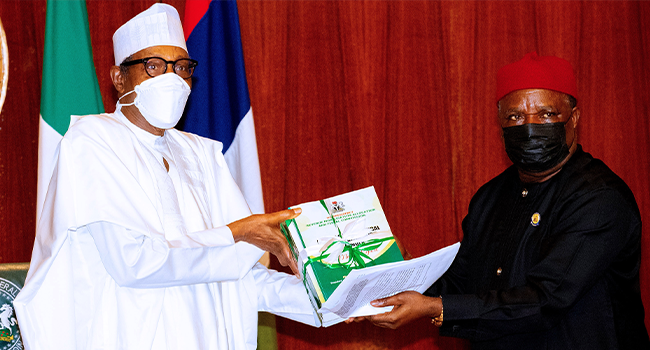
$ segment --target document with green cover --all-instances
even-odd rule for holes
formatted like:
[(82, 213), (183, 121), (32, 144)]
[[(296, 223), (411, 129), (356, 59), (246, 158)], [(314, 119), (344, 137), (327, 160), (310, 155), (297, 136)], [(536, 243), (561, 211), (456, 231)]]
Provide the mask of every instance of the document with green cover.
[[(301, 215), (282, 224), (282, 230), (300, 267), (305, 286), (315, 309), (319, 310), (349, 273), (354, 270), (403, 260), (373, 186), (322, 200), (304, 203), (290, 208), (300, 207), (302, 211)], [(342, 321), (340, 317), (330, 317), (329, 322), (327, 315), (321, 315), (324, 327)]]
[(390, 311), (392, 307), (375, 308), (370, 305), (370, 301), (409, 290), (422, 293), (448, 269), (457, 253), (461, 243), (456, 243), (419, 258), (404, 261), (391, 231), (373, 187), (369, 187), (326, 199), (297, 205), (291, 208), (301, 207), (302, 213), (297, 218), (284, 222), (281, 226), (302, 272), (303, 282), (314, 308), (319, 316), (324, 327), (332, 325), (351, 317), (371, 315)]

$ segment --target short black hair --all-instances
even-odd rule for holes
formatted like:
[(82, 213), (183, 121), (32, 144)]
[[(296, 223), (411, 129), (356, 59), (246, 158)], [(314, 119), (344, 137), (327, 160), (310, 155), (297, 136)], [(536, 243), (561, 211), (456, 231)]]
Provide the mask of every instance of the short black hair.
[(570, 106), (571, 109), (575, 108), (577, 104), (577, 99), (571, 95), (567, 94), (566, 93), (567, 99), (567, 101)]
[(133, 59), (133, 55), (130, 55), (124, 59), (121, 63), (119, 67), (120, 67), (120, 71), (123, 76), (127, 76), (128, 74), (128, 66), (124, 66), (124, 64), (132, 60)]

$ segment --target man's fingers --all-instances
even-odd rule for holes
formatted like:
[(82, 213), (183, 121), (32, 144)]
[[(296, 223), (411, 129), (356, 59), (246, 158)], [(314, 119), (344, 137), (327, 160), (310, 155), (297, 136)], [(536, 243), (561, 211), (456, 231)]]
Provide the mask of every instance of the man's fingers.
[(300, 278), (300, 272), (296, 261), (293, 257), (291, 253), (288, 249), (286, 249), (277, 254), (275, 254), (279, 261), (281, 265), (286, 267), (287, 266), (291, 269), (293, 274)]
[(292, 270), (293, 274), (300, 278), (300, 274), (298, 266), (296, 261), (291, 253), (289, 249), (287, 249), (283, 251), (283, 253), (285, 264), (282, 265), (284, 266), (288, 266)]
[(289, 210), (293, 213), (290, 214), (290, 217), (285, 220), (287, 220), (292, 219), (298, 216), (302, 213), (302, 209), (300, 208), (294, 208), (292, 209), (287, 209)]
[(392, 296), (375, 300), (371, 301), (371, 305), (375, 307), (382, 307), (387, 306), (396, 305), (397, 303), (396, 297)]
[(297, 263), (294, 259), (290, 259), (290, 263), (289, 265), (293, 273), (296, 277), (300, 279), (301, 278), (301, 274), (298, 267)]
[(394, 322), (397, 321), (392, 316), (391, 312), (387, 312), (389, 313), (385, 313), (374, 315), (366, 318), (370, 321), (370, 322), (377, 326), (385, 328), (396, 329), (398, 325)]
[(271, 214), (272, 215), (272, 219), (273, 221), (278, 223), (295, 218), (295, 217), (299, 216), (303, 209), (299, 208), (291, 208), (293, 209), (288, 209), (276, 212)]
[(358, 317), (352, 317), (345, 320), (345, 322), (349, 324), (349, 323), (356, 322), (361, 322), (365, 320), (367, 318), (364, 316), (360, 316)]
[(407, 292), (402, 292), (392, 296), (371, 301), (371, 305), (377, 307), (391, 306), (395, 306), (400, 305), (405, 303), (409, 301), (409, 296), (417, 292), (409, 291), (405, 291)]

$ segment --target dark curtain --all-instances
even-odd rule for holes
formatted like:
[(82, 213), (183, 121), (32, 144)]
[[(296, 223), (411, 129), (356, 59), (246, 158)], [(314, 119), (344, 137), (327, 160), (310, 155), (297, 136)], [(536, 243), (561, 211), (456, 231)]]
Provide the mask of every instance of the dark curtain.
[[(648, 94), (650, 51), (650, 3), (633, 1), (593, 2), (524, 1), (520, 2), (348, 1), (238, 1), (248, 81), (255, 120), (266, 208), (270, 212), (292, 205), (374, 185), (393, 231), (413, 256), (420, 256), (462, 239), (460, 224), (474, 191), (509, 165), (496, 123), (495, 78), (497, 69), (524, 56), (526, 52), (560, 56), (572, 62), (576, 70), (582, 115), (577, 136), (586, 151), (603, 160), (633, 189), (646, 225), (650, 220)], [(29, 261), (35, 224), (36, 150), (45, 10), (45, 1), (1, 1), (0, 15), (9, 39), (10, 59), (9, 91), (0, 120), (0, 262)], [(277, 318), (279, 349), (466, 349), (465, 342), (441, 337), (427, 319), (395, 331), (380, 329), (367, 324), (339, 325), (319, 330)], [(117, 27), (155, 1), (91, 1), (87, 1), (95, 64), (107, 112), (113, 111), (116, 99), (107, 71), (113, 62), (111, 36)], [(650, 244), (648, 227), (644, 228), (641, 285), (646, 310), (650, 310)], [(184, 0), (167, 1), (184, 13)]]

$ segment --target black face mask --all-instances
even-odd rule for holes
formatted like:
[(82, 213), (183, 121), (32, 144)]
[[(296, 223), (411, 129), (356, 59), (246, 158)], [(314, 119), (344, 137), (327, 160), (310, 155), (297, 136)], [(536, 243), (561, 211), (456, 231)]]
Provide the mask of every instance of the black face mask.
[(540, 172), (551, 169), (562, 161), (569, 155), (569, 148), (566, 143), (565, 123), (557, 122), (558, 123), (534, 124), (531, 123), (522, 125), (503, 128), (503, 135), (507, 154), (511, 161), (519, 168), (528, 172)]

